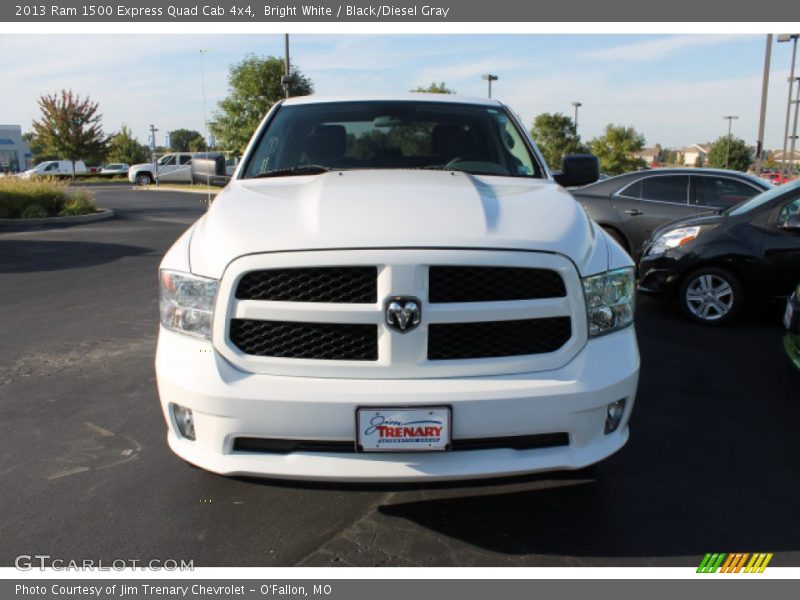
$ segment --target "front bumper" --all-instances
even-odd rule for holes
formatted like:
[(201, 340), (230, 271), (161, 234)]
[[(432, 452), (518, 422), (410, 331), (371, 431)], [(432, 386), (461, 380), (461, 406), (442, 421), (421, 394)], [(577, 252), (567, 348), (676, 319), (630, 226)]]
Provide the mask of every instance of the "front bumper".
[(646, 295), (657, 296), (666, 298), (677, 294), (680, 281), (686, 270), (682, 260), (684, 256), (680, 250), (671, 250), (665, 253), (656, 255), (644, 255), (641, 259), (638, 266), (639, 281), (638, 290)]
[[(211, 343), (161, 329), (156, 359), (158, 388), (169, 431), (168, 442), (173, 451), (188, 462), (219, 474), (261, 476), (289, 479), (390, 482), (474, 479), (564, 469), (579, 469), (604, 459), (622, 447), (628, 439), (628, 421), (635, 398), (639, 371), (639, 357), (634, 327), (590, 341), (572, 361), (558, 370), (510, 375), (400, 380), (314, 378), (252, 374), (234, 368), (216, 352)], [(355, 442), (355, 407), (425, 406), (430, 405), (451, 405), (453, 439), (490, 438), (563, 432), (569, 435), (569, 445), (525, 450), (500, 449), (421, 453), (296, 452), (284, 454), (233, 451), (233, 442), (238, 437)], [(170, 413), (170, 402), (193, 409), (196, 442), (181, 437)], [(627, 404), (619, 429), (609, 434), (603, 433), (608, 404), (624, 398)]]

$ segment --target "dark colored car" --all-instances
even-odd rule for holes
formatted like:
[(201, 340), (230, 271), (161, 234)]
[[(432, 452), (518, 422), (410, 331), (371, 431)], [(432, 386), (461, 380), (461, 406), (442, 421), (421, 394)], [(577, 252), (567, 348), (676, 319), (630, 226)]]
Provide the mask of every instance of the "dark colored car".
[(790, 298), (788, 299), (784, 315), (784, 322), (787, 332), (783, 339), (783, 342), (786, 353), (798, 369), (800, 369), (800, 283)]
[(599, 224), (635, 258), (639, 256), (644, 243), (651, 235), (653, 231), (666, 223), (698, 214), (728, 208), (772, 188), (770, 182), (741, 172), (715, 169), (662, 168), (634, 172), (607, 179), (572, 191), (573, 196), (584, 206), (589, 216)]
[(639, 266), (639, 291), (676, 300), (687, 317), (701, 323), (723, 323), (734, 317), (747, 300), (756, 300), (790, 295), (800, 277), (800, 181), (771, 189), (739, 205), (712, 215), (699, 216), (671, 223), (655, 231), (652, 240), (647, 242)]

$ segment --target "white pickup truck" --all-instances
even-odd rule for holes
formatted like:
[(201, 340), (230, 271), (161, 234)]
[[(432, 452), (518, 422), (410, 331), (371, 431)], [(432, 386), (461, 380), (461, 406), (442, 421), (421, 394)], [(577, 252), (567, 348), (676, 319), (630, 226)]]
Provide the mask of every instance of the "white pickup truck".
[(180, 153), (165, 154), (153, 163), (143, 163), (132, 165), (128, 171), (129, 182), (139, 185), (147, 185), (155, 182), (172, 183), (191, 183), (191, 163), (194, 153)]
[(157, 381), (171, 448), (186, 461), (220, 474), (320, 480), (367, 481), (457, 480), (586, 467), (611, 455), (625, 444), (638, 381), (639, 357), (634, 326), (634, 271), (630, 257), (591, 220), (563, 187), (587, 183), (598, 176), (597, 159), (586, 154), (565, 158), (563, 172), (552, 175), (519, 119), (500, 101), (415, 94), (408, 97), (363, 100), (302, 97), (277, 103), (259, 126), (233, 178), (207, 211), (168, 251), (160, 266), (160, 329), (156, 359)]

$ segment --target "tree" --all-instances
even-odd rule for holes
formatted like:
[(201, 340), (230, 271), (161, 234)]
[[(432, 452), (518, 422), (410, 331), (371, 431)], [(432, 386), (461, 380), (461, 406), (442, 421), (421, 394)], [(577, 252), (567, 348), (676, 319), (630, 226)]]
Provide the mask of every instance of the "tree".
[[(228, 80), (229, 88), (228, 94), (219, 104), (209, 128), (217, 141), (217, 146), (241, 154), (265, 113), (280, 99), (284, 97), (285, 91), (282, 83), (285, 67), (284, 59), (269, 56), (264, 58), (250, 55), (241, 62), (231, 67)], [(312, 82), (295, 67), (291, 68), (289, 88), (290, 94), (296, 96), (308, 95), (313, 92)]]
[(427, 93), (450, 94), (456, 94), (456, 91), (448, 88), (444, 81), (437, 84), (436, 82), (432, 82), (429, 86), (425, 87), (419, 86), (415, 89), (411, 90), (411, 92), (416, 93)]
[(734, 137), (723, 136), (714, 142), (707, 156), (708, 166), (716, 168), (727, 168), (739, 171), (747, 171), (753, 159), (751, 151), (744, 140)]
[(567, 154), (583, 152), (587, 150), (581, 143), (573, 119), (561, 113), (541, 113), (534, 120), (531, 134), (549, 166), (554, 169), (560, 169), (563, 157)]
[(633, 158), (631, 154), (641, 151), (644, 146), (645, 138), (632, 127), (618, 126), (608, 124), (603, 135), (590, 141), (590, 151), (600, 159), (601, 170), (612, 175), (624, 173), (645, 166), (645, 161), (640, 158)]
[(183, 129), (180, 129), (169, 132), (170, 138), (170, 150), (177, 152), (186, 152), (190, 151), (189, 144), (198, 137), (202, 140), (202, 136), (198, 131)]
[(33, 132), (27, 132), (21, 136), (28, 143), (31, 153), (31, 161), (33, 164), (37, 164), (43, 161), (52, 160), (57, 160), (58, 156), (52, 153), (46, 151)]
[(124, 123), (119, 132), (111, 137), (109, 144), (108, 161), (113, 162), (126, 163), (131, 165), (148, 161), (149, 156), (149, 150), (143, 145), (139, 143), (133, 135), (131, 131)]
[(198, 135), (189, 141), (187, 147), (189, 152), (202, 152), (208, 150), (207, 145), (203, 136), (198, 134)]
[(37, 140), (45, 151), (72, 162), (74, 179), (75, 173), (75, 163), (78, 159), (93, 162), (101, 162), (107, 153), (108, 138), (103, 134), (98, 103), (92, 102), (88, 96), (82, 99), (71, 91), (62, 90), (59, 94), (41, 96), (38, 101), (42, 116), (41, 121), (33, 121), (33, 131)]

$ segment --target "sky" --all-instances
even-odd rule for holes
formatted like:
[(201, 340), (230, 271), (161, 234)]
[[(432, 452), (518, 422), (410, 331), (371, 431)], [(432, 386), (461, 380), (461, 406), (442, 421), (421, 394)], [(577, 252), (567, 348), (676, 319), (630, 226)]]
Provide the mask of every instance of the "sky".
[[(488, 85), (480, 76), (488, 71), (500, 77), (493, 85), (493, 96), (510, 105), (529, 126), (539, 112), (560, 112), (573, 116), (572, 101), (580, 101), (578, 131), (584, 141), (600, 135), (607, 124), (633, 126), (645, 136), (646, 144), (674, 148), (715, 140), (728, 132), (724, 115), (737, 115), (732, 132), (754, 146), (757, 134), (765, 44), (765, 35), (690, 34), (686, 35), (532, 34), (320, 35), (294, 34), (290, 36), (291, 60), (313, 82), (317, 95), (349, 95), (404, 92), (442, 80), (460, 95), (485, 97)], [(158, 142), (163, 143), (163, 133), (180, 128), (203, 131), (204, 115), (211, 120), (219, 100), (226, 95), (229, 68), (249, 55), (283, 56), (283, 34), (194, 35), (183, 34), (59, 35), (0, 35), (0, 80), (3, 90), (0, 123), (19, 125), (28, 132), (34, 119), (39, 118), (38, 97), (66, 88), (99, 102), (105, 131), (111, 133), (126, 124), (143, 143), (151, 122), (159, 129)], [(773, 42), (765, 138), (766, 148), (782, 148), (792, 44)], [(200, 49), (205, 49), (203, 73)]]

